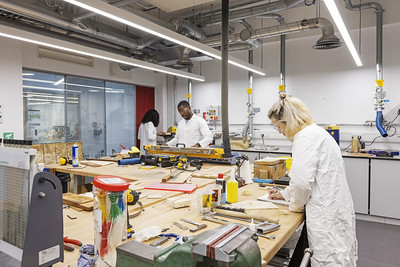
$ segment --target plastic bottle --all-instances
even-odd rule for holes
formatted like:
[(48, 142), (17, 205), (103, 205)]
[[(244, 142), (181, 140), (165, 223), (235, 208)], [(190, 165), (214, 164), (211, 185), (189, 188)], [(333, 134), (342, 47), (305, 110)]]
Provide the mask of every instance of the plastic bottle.
[(249, 229), (254, 232), (256, 231), (256, 225), (253, 220), (253, 219), (252, 217), (251, 222), (249, 225)]
[(238, 183), (235, 178), (235, 172), (233, 169), (231, 172), (230, 179), (227, 183), (227, 202), (234, 203), (238, 201)]
[(211, 201), (212, 195), (212, 190), (206, 187), (197, 191), (197, 203), (198, 211), (200, 215), (206, 214), (211, 212), (211, 205), (212, 199)]
[(77, 167), (79, 166), (79, 162), (78, 157), (79, 148), (77, 144), (74, 144), (72, 148), (72, 165), (73, 167)]
[(222, 186), (221, 193), (221, 204), (225, 204), (226, 202), (226, 182), (225, 178), (224, 178), (222, 173), (220, 173), (219, 172), (218, 177), (216, 180), (216, 184), (220, 185)]

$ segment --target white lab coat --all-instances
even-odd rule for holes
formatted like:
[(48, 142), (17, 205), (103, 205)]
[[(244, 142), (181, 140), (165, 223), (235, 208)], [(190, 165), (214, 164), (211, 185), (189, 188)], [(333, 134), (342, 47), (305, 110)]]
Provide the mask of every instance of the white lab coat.
[(139, 128), (138, 134), (138, 138), (140, 141), (140, 150), (143, 155), (145, 151), (144, 149), (144, 146), (149, 145), (156, 145), (157, 133), (157, 131), (153, 123), (152, 122), (148, 122), (144, 124), (142, 123)]
[(178, 124), (177, 131), (175, 136), (172, 140), (167, 143), (168, 146), (175, 146), (182, 143), (185, 144), (185, 147), (190, 147), (198, 143), (203, 147), (207, 147), (211, 143), (213, 139), (212, 134), (206, 122), (203, 118), (199, 117), (194, 113), (192, 117), (187, 123), (183, 118)]
[(311, 266), (330, 266), (334, 267), (343, 266), (347, 267), (356, 266), (357, 257), (357, 244), (355, 226), (355, 216), (352, 199), (346, 178), (344, 162), (342, 158), (340, 148), (332, 137), (327, 131), (313, 123), (300, 131), (295, 135), (292, 147), (292, 164), (289, 174), (291, 178), (290, 184), (285, 190), (281, 191), (283, 197), (290, 202), (289, 209), (296, 212), (306, 211), (307, 232), (310, 248), (314, 251), (311, 260)]

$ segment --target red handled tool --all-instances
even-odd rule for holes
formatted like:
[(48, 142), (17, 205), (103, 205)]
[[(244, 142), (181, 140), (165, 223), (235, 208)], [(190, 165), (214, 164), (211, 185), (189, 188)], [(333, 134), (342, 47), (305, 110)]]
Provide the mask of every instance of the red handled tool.
[(64, 250), (69, 251), (74, 251), (74, 247), (72, 246), (67, 245), (67, 243), (72, 244), (76, 246), (82, 246), (82, 243), (80, 241), (73, 239), (69, 239), (66, 237), (64, 237)]

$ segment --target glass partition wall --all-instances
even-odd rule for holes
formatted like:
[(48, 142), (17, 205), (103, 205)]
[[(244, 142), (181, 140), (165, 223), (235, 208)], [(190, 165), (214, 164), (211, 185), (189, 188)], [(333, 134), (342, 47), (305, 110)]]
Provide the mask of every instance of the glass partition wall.
[(136, 115), (135, 110), (136, 101), (134, 85), (111, 82), (86, 78), (39, 72), (23, 69), (23, 85), (25, 116), (25, 139), (33, 140), (33, 143), (49, 143), (82, 141), (84, 158), (96, 158), (121, 151), (121, 146), (129, 148), (136, 145), (135, 130)]

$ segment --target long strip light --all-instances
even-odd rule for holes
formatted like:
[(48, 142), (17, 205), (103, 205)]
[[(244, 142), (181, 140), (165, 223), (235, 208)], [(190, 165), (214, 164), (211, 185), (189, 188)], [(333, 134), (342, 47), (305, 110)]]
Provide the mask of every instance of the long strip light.
[(64, 82), (64, 78), (59, 79), (58, 81), (54, 82), (55, 87), (56, 86)]
[[(108, 18), (156, 36), (191, 49), (202, 53), (216, 59), (221, 60), (220, 51), (198, 42), (180, 34), (156, 24), (141, 17), (99, 0), (63, 0), (65, 1)], [(229, 56), (228, 63), (260, 75), (266, 75), (264, 70), (256, 66), (234, 57)]]
[(57, 39), (34, 33), (10, 27), (2, 25), (0, 25), (0, 36), (35, 44), (60, 50), (93, 57), (105, 60), (129, 65), (150, 70), (155, 71), (190, 79), (200, 81), (205, 81), (204, 76), (197, 75), (192, 73), (186, 72), (147, 62), (123, 56), (109, 52), (73, 43)]
[(334, 0), (324, 0), (324, 2), (334, 21), (340, 33), (346, 44), (346, 45), (350, 52), (357, 66), (362, 66), (362, 63), (360, 58), (352, 41), (348, 31), (341, 16), (337, 7)]

